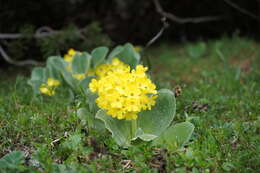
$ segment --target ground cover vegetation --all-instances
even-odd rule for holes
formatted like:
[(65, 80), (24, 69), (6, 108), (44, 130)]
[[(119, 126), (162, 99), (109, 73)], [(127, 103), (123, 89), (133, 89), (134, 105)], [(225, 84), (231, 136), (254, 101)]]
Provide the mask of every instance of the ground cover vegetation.
[[(1, 76), (0, 99), (0, 171), (5, 172), (195, 172), (255, 172), (260, 169), (260, 120), (259, 116), (260, 92), (260, 59), (259, 44), (251, 40), (235, 37), (231, 39), (224, 38), (219, 40), (207, 42), (186, 43), (181, 45), (163, 44), (152, 47), (147, 50), (142, 58), (144, 63), (148, 62), (151, 76), (158, 89), (166, 88), (175, 93), (177, 106), (174, 122), (181, 122), (186, 121), (194, 124), (195, 128), (190, 140), (182, 147), (174, 150), (153, 146), (151, 141), (144, 143), (136, 140), (136, 146), (126, 148), (119, 146), (111, 136), (109, 131), (89, 130), (87, 126), (88, 122), (84, 117), (79, 117), (78, 109), (82, 106), (81, 98), (76, 96), (61, 85), (52, 96), (42, 95), (35, 97), (32, 89), (27, 82), (30, 76), (20, 75), (12, 78), (8, 72), (4, 72)], [(55, 81), (49, 81), (49, 84), (55, 84)]]

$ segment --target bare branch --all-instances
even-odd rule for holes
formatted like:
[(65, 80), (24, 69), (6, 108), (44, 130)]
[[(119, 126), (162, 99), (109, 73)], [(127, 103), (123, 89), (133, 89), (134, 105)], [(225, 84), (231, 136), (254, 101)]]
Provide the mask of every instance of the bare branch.
[(17, 39), (32, 38), (30, 37), (34, 38), (38, 38), (47, 37), (60, 33), (59, 31), (56, 31), (46, 26), (43, 26), (36, 30), (35, 34), (31, 36), (29, 35), (17, 33), (0, 33), (0, 39)]
[(249, 16), (254, 19), (258, 21), (260, 21), (258, 16), (257, 16), (250, 12), (242, 8), (236, 4), (228, 0), (224, 0), (224, 2), (233, 8), (242, 13), (248, 16)]
[(31, 38), (31, 37), (35, 38), (39, 38), (53, 36), (53, 35), (59, 33), (57, 32), (44, 33), (46, 32), (42, 33), (36, 33), (33, 35), (32, 36), (24, 34), (16, 33), (0, 33), (0, 39), (18, 39)]
[(157, 12), (164, 17), (165, 17), (174, 22), (182, 24), (191, 23), (199, 23), (215, 21), (223, 19), (223, 17), (219, 16), (207, 16), (203, 17), (187, 18), (181, 18), (171, 13), (165, 12), (162, 7), (160, 3), (159, 4), (159, 0), (153, 0), (153, 2), (155, 6)]
[(1, 45), (0, 46), (0, 54), (4, 59), (6, 61), (11, 64), (19, 66), (34, 65), (42, 65), (42, 63), (32, 60), (18, 61), (16, 61), (9, 57)]
[(165, 17), (164, 17), (161, 19), (163, 23), (163, 25), (159, 32), (149, 41), (147, 43), (145, 47), (146, 48), (153, 44), (160, 36), (161, 38), (161, 34), (162, 35), (164, 31), (169, 25), (167, 22)]
[[(63, 31), (56, 31), (51, 28), (47, 26), (44, 26), (37, 29), (34, 35), (30, 35), (17, 33), (12, 33), (14, 34), (8, 33), (0, 33), (0, 39), (6, 40), (15, 39), (33, 38), (37, 39), (45, 37), (49, 37), (62, 32)], [(1, 45), (0, 46), (0, 54), (4, 59), (6, 61), (11, 64), (19, 66), (32, 65), (39, 65), (43, 64), (43, 63), (32, 60), (16, 61), (9, 57), (8, 55)], [(81, 33), (83, 33), (85, 29), (79, 29), (79, 37), (83, 40), (85, 40), (86, 39), (84, 35)]]
[[(61, 33), (62, 31), (53, 30), (53, 29), (47, 26), (42, 26), (36, 30), (35, 34), (31, 35), (24, 34), (18, 33), (0, 33), (0, 39), (18, 39), (33, 38), (37, 39), (45, 37), (48, 37)], [(80, 38), (84, 40), (85, 39), (86, 39), (82, 33), (85, 31), (85, 28), (82, 28), (75, 32), (78, 32)]]

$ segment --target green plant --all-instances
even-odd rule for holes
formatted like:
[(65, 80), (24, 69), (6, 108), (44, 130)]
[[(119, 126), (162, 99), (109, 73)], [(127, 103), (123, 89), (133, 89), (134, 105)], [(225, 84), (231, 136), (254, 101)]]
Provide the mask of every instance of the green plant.
[(24, 154), (23, 152), (15, 151), (16, 152), (12, 152), (8, 154), (1, 158), (0, 159), (0, 168), (1, 172), (14, 172), (14, 173), (18, 171), (22, 171), (26, 169), (25, 168), (23, 165), (24, 161)]
[[(171, 90), (179, 84), (183, 92), (176, 99), (176, 113), (174, 118), (173, 125), (180, 122), (189, 121), (196, 127), (189, 141), (182, 147), (177, 150), (173, 149), (165, 150), (166, 146), (162, 145), (153, 146), (153, 142), (140, 142), (140, 139), (133, 142), (134, 146), (127, 148), (122, 148), (110, 137), (110, 132), (105, 129), (102, 121), (89, 114), (95, 119), (94, 126), (89, 132), (90, 125), (87, 121), (87, 114), (78, 110), (83, 110), (96, 112), (98, 108), (96, 104), (89, 107), (81, 97), (71, 97), (68, 87), (61, 85), (56, 88), (56, 94), (50, 97), (33, 97), (32, 89), (26, 82), (28, 77), (23, 75), (24, 70), (10, 68), (2, 71), (0, 78), (0, 158), (12, 151), (24, 151), (25, 157), (22, 166), (26, 167), (25, 172), (52, 172), (40, 166), (44, 164), (54, 165), (52, 171), (59, 168), (60, 172), (76, 172), (80, 173), (91, 172), (174, 172), (182, 171), (187, 172), (245, 172), (254, 173), (260, 169), (260, 138), (259, 99), (260, 94), (259, 90), (260, 70), (259, 66), (260, 44), (252, 40), (241, 38), (232, 39), (224, 38), (219, 40), (207, 42), (208, 53), (202, 58), (197, 59), (187, 56), (183, 49), (187, 44), (175, 45), (163, 43), (147, 50), (146, 55), (150, 57), (153, 63), (152, 78), (158, 89), (167, 88)], [(217, 42), (221, 42), (221, 51), (227, 62), (221, 60), (215, 50)], [(81, 140), (73, 149), (67, 147), (66, 143), (74, 143), (75, 136), (80, 136)], [(96, 94), (89, 92), (88, 100), (96, 100)], [(240, 79), (236, 80), (236, 68), (241, 68)], [(35, 157), (36, 153), (43, 155), (42, 159)], [(229, 68), (224, 68), (226, 63)], [(1, 168), (0, 172), (5, 172)]]
[[(104, 122), (104, 127), (108, 129), (117, 143), (122, 146), (127, 147), (131, 146), (131, 142), (140, 139), (144, 141), (151, 141), (163, 135), (162, 139), (156, 141), (155, 145), (164, 144), (170, 144), (175, 141), (176, 149), (188, 141), (193, 130), (193, 125), (187, 121), (185, 124), (175, 124), (172, 127), (172, 122), (175, 115), (176, 109), (175, 97), (171, 90), (162, 89), (157, 92), (154, 85), (144, 72), (148, 69), (140, 64), (140, 56), (131, 44), (126, 44), (123, 46), (117, 46), (108, 55), (108, 48), (104, 47), (99, 47), (93, 50), (90, 54), (86, 52), (77, 52), (71, 49), (64, 58), (60, 57), (52, 57), (48, 58), (46, 68), (35, 68), (32, 72), (31, 78), (28, 82), (32, 87), (36, 95), (42, 93), (51, 96), (55, 94), (56, 86), (65, 84), (76, 95), (85, 98), (87, 104), (78, 110), (79, 119), (84, 120), (86, 125), (93, 128), (98, 126), (98, 119)], [(109, 91), (114, 93), (107, 94)], [(114, 91), (110, 90), (114, 87)], [(124, 83), (124, 86), (119, 86)], [(121, 99), (120, 104), (118, 99)], [(188, 132), (183, 133), (183, 130)]]

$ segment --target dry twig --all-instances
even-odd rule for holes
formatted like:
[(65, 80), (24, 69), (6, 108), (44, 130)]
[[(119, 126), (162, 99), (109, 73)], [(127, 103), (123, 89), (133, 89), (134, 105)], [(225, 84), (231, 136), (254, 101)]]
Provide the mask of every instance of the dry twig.
[(224, 2), (233, 8), (242, 13), (248, 16), (249, 16), (254, 19), (258, 21), (260, 21), (259, 19), (260, 17), (259, 17), (248, 11), (242, 8), (236, 4), (232, 2), (229, 0), (224, 0)]
[(41, 64), (43, 63), (32, 60), (30, 60), (18, 61), (14, 60), (7, 55), (7, 54), (1, 45), (0, 46), (0, 54), (4, 59), (5, 61), (11, 64), (19, 66), (32, 65), (36, 65), (34, 66), (39, 65), (43, 65)]
[(51, 27), (44, 26), (39, 28), (38, 28), (35, 33), (35, 34), (31, 36), (31, 35), (22, 34), (18, 33), (0, 33), (0, 39), (18, 39), (33, 38), (37, 38), (35, 39), (46, 37), (52, 36), (52, 35), (60, 33), (58, 32), (60, 31), (56, 31), (50, 28)]
[[(33, 38), (37, 38), (35, 39), (51, 36), (55, 34), (59, 33), (59, 31), (55, 31), (49, 27), (45, 26), (38, 28), (35, 33), (35, 34), (31, 36), (29, 35), (17, 33), (12, 34), (8, 33), (2, 34), (4, 33), (0, 33), (0, 39), (5, 39), (3, 40), (10, 39), (18, 39)], [(9, 56), (1, 45), (0, 46), (0, 54), (6, 62), (7, 62), (14, 65), (18, 66), (35, 65), (33, 66), (41, 65), (44, 63), (33, 60), (29, 60), (19, 61), (14, 60)]]
[(177, 23), (181, 24), (192, 23), (199, 23), (215, 21), (223, 19), (223, 17), (219, 16), (209, 16), (190, 18), (181, 18), (171, 13), (167, 12), (164, 11), (160, 3), (159, 4), (159, 0), (153, 0), (153, 2), (155, 6), (157, 12), (164, 17), (165, 17), (170, 20)]

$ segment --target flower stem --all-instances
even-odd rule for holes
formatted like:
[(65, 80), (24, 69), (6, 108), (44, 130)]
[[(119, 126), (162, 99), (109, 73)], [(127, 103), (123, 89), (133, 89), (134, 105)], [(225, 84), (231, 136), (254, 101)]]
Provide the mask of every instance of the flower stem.
[(134, 138), (137, 130), (137, 121), (135, 120), (131, 120), (131, 126), (132, 126), (131, 130), (131, 134), (132, 138)]

